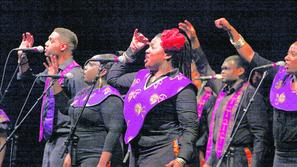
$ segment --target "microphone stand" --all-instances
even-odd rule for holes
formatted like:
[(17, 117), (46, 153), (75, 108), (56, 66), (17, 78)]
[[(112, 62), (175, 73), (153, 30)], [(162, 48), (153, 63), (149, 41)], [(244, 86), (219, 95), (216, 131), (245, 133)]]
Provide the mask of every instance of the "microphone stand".
[(64, 143), (64, 147), (65, 146), (63, 153), (62, 151), (61, 159), (65, 157), (63, 156), (68, 153), (68, 148), (71, 142), (71, 152), (70, 150), (71, 158), (71, 166), (74, 167), (78, 166), (77, 163), (77, 146), (79, 139), (79, 138), (76, 134), (75, 136), (75, 132), (77, 128), (78, 122), (79, 122), (86, 107), (88, 101), (96, 85), (97, 81), (99, 78), (100, 70), (99, 70), (94, 80), (93, 79), (93, 84), (85, 102), (81, 111), (80, 112), (76, 121), (74, 124), (74, 126), (71, 126), (70, 132), (67, 138)]
[(200, 88), (197, 94), (197, 97), (200, 97), (202, 95), (203, 89), (207, 83), (207, 81), (202, 81), (201, 87)]
[(8, 92), (9, 87), (10, 87), (13, 80), (15, 76), (20, 65), (19, 62), (9, 82), (5, 90), (4, 91), (3, 95), (1, 91), (1, 96), (2, 94), (0, 101), (0, 105), (1, 105), (7, 92)]
[[(249, 101), (248, 105), (242, 110), (244, 111), (238, 122), (236, 127), (232, 129), (232, 135), (230, 137), (229, 141), (226, 146), (226, 148), (223, 152), (223, 153), (218, 162), (216, 166), (216, 167), (220, 167), (224, 158), (226, 158), (233, 153), (230, 152), (233, 150), (229, 151), (229, 150), (236, 134), (238, 130), (240, 125), (249, 109), (254, 100), (254, 98), (258, 91), (263, 81), (266, 77), (268, 72), (266, 70), (263, 74), (261, 79), (257, 87), (256, 87), (255, 91)], [(237, 111), (239, 112), (241, 110), (243, 99), (244, 99), (246, 95), (246, 91), (244, 91), (244, 93), (240, 101), (240, 103), (239, 107)], [(256, 69), (253, 69), (250, 73), (248, 80), (249, 82), (252, 72)], [(236, 121), (239, 114), (236, 114), (235, 121)], [(231, 164), (231, 167), (233, 167), (234, 164)]]
[[(54, 84), (57, 81), (52, 81), (50, 85), (47, 89), (45, 89), (41, 95), (36, 101), (30, 109), (19, 123), (16, 122), (13, 130), (10, 134), (6, 139), (4, 144), (1, 146), (0, 151), (0, 152), (4, 149), (10, 139), (12, 141), (11, 152), (11, 154), (15, 153), (16, 150), (14, 149), (14, 145), (13, 147), (15, 141), (14, 140), (15, 134), (16, 132), (22, 124), (27, 118), (42, 98), (47, 92)], [(25, 105), (27, 101), (27, 99), (26, 100), (20, 113), (18, 118), (19, 118), (23, 111)], [(10, 162), (10, 166), (13, 164), (11, 164), (12, 159), (11, 157)], [(35, 83), (34, 81), (34, 83), (31, 88), (33, 88), (33, 87)], [(30, 96), (28, 94), (27, 98)], [(36, 79), (35, 80), (36, 82)]]

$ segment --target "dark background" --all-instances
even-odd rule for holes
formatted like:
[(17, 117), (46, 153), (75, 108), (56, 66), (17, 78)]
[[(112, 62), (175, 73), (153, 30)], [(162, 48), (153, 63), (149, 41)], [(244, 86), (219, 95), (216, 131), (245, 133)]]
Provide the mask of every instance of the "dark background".
[[(214, 20), (221, 17), (226, 17), (258, 53), (269, 59), (276, 61), (283, 59), (291, 43), (296, 42), (297, 26), (297, 0), (247, 0), (243, 1), (233, 0), (169, 0), (165, 1), (157, 0), (146, 1), (134, 0), (129, 1), (107, 0), (84, 0), (78, 1), (70, 0), (66, 1), (58, 0), (43, 1), (31, 0), (24, 1), (10, 0), (0, 0), (0, 48), (1, 78), (5, 60), (10, 50), (19, 46), (22, 32), (31, 32), (35, 38), (35, 46), (43, 45), (55, 27), (64, 27), (73, 30), (77, 35), (79, 39), (78, 49), (75, 53), (75, 58), (81, 65), (94, 54), (112, 52), (119, 50), (125, 50), (129, 45), (134, 29), (137, 28), (150, 39), (155, 35), (165, 29), (176, 27), (179, 22), (185, 19), (189, 20), (195, 26), (202, 46), (215, 70), (218, 72), (225, 57), (237, 53), (230, 43), (227, 34), (214, 26)], [(44, 143), (37, 143), (38, 136), (39, 116), (40, 104), (23, 124), (19, 131), (19, 141), (17, 153), (17, 166), (40, 166)], [(27, 92), (21, 91), (15, 80), (5, 99), (5, 109), (13, 122), (24, 101), (24, 97)], [(42, 71), (44, 58), (42, 54), (29, 55), (30, 65), (35, 73)], [(5, 78), (4, 86), (5, 88), (16, 66), (16, 53), (12, 53), (8, 63), (7, 71)], [(34, 102), (34, 97), (39, 96), (40, 91), (34, 91), (29, 103), (26, 112)], [(5, 167), (9, 163), (6, 158)]]

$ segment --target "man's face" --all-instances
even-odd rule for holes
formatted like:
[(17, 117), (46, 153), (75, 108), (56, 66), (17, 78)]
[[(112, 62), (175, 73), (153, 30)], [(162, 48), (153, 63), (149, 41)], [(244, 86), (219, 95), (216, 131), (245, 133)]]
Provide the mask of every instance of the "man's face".
[(45, 44), (45, 56), (56, 55), (60, 55), (60, 54), (63, 50), (63, 46), (61, 46), (66, 44), (62, 43), (60, 35), (56, 32), (52, 32), (47, 41)]
[(223, 79), (224, 82), (230, 81), (234, 81), (239, 79), (239, 77), (243, 74), (244, 70), (242, 67), (238, 67), (234, 60), (227, 60), (229, 61), (224, 61), (224, 63), (223, 63), (221, 68), (221, 72)]
[(297, 42), (293, 43), (290, 47), (286, 56), (285, 57), (285, 67), (288, 73), (295, 74), (297, 74)]

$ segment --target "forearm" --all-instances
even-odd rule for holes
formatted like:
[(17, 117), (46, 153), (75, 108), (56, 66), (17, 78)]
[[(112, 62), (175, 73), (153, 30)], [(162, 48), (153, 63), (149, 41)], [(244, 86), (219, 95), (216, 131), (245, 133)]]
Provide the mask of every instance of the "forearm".
[(103, 166), (106, 167), (108, 164), (112, 156), (112, 153), (110, 152), (103, 151), (100, 158), (98, 166), (103, 167)]
[(230, 38), (231, 43), (232, 43), (237, 50), (237, 51), (241, 57), (245, 59), (246, 61), (251, 62), (253, 58), (254, 54), (254, 50), (252, 48), (249, 44), (249, 43), (244, 40), (243, 38), (233, 26), (229, 26), (231, 27), (227, 30), (227, 32)]
[(178, 94), (177, 98), (177, 102), (176, 106), (177, 106), (178, 119), (181, 125), (180, 125), (183, 129), (182, 133), (178, 140), (178, 141), (180, 145), (180, 151), (178, 157), (182, 158), (188, 161), (190, 160), (191, 156), (193, 153), (193, 148), (195, 144), (196, 140), (198, 136), (198, 120), (196, 110), (196, 97), (194, 90), (193, 90), (188, 87)]
[(18, 62), (19, 66), (19, 70), (18, 75), (21, 75), (30, 69), (30, 68), (29, 64), (28, 59), (25, 53), (22, 53), (19, 57)]
[[(209, 63), (201, 47), (200, 47), (197, 49), (193, 50), (193, 55), (194, 59), (197, 69), (201, 76), (212, 76), (216, 74), (214, 70), (211, 68)], [(208, 84), (215, 93), (217, 94), (222, 86), (222, 82), (219, 80), (212, 80), (208, 81)]]

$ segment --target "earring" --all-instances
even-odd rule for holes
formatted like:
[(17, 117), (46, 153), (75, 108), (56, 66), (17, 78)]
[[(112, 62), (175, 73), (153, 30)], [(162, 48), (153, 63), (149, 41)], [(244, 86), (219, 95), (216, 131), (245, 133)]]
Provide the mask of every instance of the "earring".
[(99, 81), (98, 88), (101, 88), (103, 84), (101, 75), (100, 77), (99, 79), (98, 83)]

